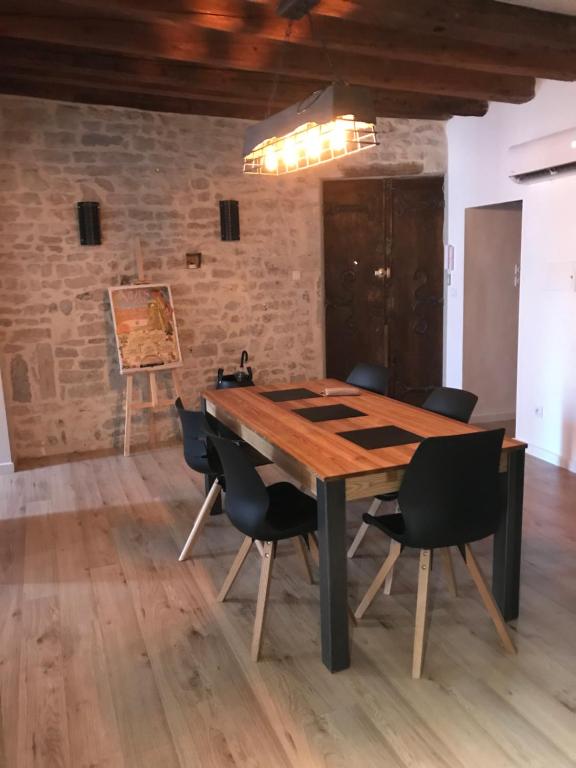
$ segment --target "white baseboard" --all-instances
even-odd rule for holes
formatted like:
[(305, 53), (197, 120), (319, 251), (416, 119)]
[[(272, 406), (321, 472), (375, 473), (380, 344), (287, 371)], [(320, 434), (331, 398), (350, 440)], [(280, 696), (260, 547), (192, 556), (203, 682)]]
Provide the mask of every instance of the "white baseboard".
[(4, 462), (0, 463), (0, 475), (14, 473), (15, 470), (13, 462)]
[(534, 457), (576, 473), (576, 460), (569, 457), (563, 456), (542, 448), (530, 444), (527, 449), (527, 454)]

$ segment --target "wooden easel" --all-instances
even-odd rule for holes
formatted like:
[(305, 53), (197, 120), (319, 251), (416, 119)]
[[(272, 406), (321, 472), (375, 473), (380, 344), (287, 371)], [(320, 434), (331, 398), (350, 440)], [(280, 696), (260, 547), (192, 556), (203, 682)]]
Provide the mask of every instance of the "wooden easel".
[[(164, 370), (170, 370), (174, 392), (174, 399), (168, 400), (159, 400), (156, 375), (158, 370), (148, 371), (144, 370), (126, 374), (125, 417), (124, 456), (130, 456), (132, 416), (134, 411), (150, 410), (150, 435), (149, 446), (154, 447), (157, 443), (155, 416), (156, 412), (168, 407), (172, 407), (176, 398), (180, 396), (180, 384), (177, 369), (183, 364), (179, 363), (172, 366), (166, 366)], [(150, 400), (133, 400), (134, 375), (148, 375)], [(135, 284), (145, 284), (144, 271), (140, 239), (136, 238), (134, 242), (134, 252), (137, 268), (138, 277)]]

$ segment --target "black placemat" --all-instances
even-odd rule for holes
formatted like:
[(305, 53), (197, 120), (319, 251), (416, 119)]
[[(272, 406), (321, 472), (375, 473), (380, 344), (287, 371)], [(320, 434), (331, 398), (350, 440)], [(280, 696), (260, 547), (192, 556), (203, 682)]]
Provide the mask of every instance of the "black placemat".
[(320, 395), (305, 388), (293, 388), (293, 389), (270, 391), (272, 392), (260, 392), (261, 395), (274, 402), (284, 402), (293, 400), (313, 398), (320, 397)]
[(317, 422), (356, 417), (367, 415), (365, 413), (349, 407), (345, 405), (328, 405), (330, 406), (313, 407), (293, 410), (293, 413), (297, 414), (311, 421)]
[(395, 446), (421, 442), (423, 438), (419, 435), (410, 432), (395, 426), (386, 426), (382, 427), (378, 427), (354, 430), (338, 433), (338, 435), (368, 450)]

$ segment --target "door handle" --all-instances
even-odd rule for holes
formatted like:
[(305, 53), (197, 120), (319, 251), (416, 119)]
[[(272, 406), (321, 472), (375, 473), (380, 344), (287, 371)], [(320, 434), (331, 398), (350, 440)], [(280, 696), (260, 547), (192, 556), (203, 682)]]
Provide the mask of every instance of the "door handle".
[(390, 279), (391, 275), (391, 270), (390, 266), (386, 267), (381, 267), (374, 270), (374, 276), (379, 279)]

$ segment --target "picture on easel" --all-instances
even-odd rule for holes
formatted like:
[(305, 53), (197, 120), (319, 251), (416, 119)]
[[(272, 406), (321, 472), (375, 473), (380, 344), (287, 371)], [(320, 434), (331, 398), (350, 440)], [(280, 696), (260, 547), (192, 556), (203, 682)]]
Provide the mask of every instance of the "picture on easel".
[(110, 300), (121, 374), (130, 374), (143, 371), (158, 371), (181, 366), (182, 360), (170, 287), (164, 283), (127, 285), (109, 288)]

